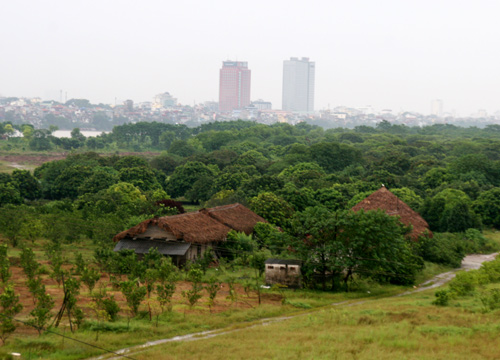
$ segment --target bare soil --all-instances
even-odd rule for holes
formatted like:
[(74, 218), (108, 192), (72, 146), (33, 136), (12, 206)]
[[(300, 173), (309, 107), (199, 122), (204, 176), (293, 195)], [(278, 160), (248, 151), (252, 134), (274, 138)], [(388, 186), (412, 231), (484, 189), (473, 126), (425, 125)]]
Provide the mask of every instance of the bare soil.
[[(44, 154), (0, 154), (0, 161), (10, 163), (10, 166), (23, 169), (26, 168), (39, 166), (46, 162), (65, 159), (69, 154), (66, 152), (57, 153)], [(144, 157), (148, 159), (159, 155), (159, 152), (120, 152), (119, 155), (122, 156), (135, 155)], [(110, 156), (114, 154), (105, 153), (107, 154), (99, 154), (105, 156)]]

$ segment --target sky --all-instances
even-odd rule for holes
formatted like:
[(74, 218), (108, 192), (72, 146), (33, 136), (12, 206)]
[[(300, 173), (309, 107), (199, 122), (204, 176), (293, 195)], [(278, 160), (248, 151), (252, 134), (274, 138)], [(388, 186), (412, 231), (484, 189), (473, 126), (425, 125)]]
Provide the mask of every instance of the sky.
[(218, 100), (219, 72), (224, 60), (247, 61), (252, 73), (251, 100), (262, 99), (273, 102), (273, 108), (281, 108), (283, 60), (293, 57), (308, 57), (316, 63), (315, 110), (344, 106), (355, 107), (373, 106), (377, 110), (385, 109), (414, 111), (430, 114), (432, 99), (442, 99), (444, 111), (466, 116), (483, 108), (490, 114), (500, 110), (500, 22), (500, 0), (459, 1), (455, 0), (305, 0), (230, 1), (222, 0), (97, 0), (3, 0), (1, 7), (0, 35), (0, 96), (36, 97), (59, 100), (61, 89), (65, 98), (85, 98), (94, 103), (111, 103), (131, 99), (136, 102), (151, 101), (157, 93), (170, 92), (182, 105)]

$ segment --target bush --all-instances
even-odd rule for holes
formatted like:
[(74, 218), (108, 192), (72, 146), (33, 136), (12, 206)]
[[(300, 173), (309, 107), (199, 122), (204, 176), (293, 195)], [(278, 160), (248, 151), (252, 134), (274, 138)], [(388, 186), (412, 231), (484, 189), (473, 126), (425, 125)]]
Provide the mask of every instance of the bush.
[(441, 291), (437, 291), (435, 294), (436, 299), (431, 303), (438, 306), (447, 306), (449, 303), (451, 297), (449, 292), (445, 290), (439, 290)]
[(494, 310), (500, 308), (500, 289), (492, 289), (488, 291), (481, 294), (480, 299), (483, 305), (485, 311), (489, 311)]
[(483, 263), (481, 270), (482, 271), (488, 276), (490, 282), (494, 283), (496, 282), (500, 282), (500, 258), (493, 261)]
[(470, 228), (466, 230), (464, 235), (465, 239), (464, 240), (466, 253), (491, 253), (499, 250), (500, 248), (498, 244), (495, 241), (487, 239), (479, 230)]
[(483, 272), (478, 270), (472, 270), (470, 271), (465, 271), (457, 273), (456, 277), (449, 283), (450, 291), (457, 295), (462, 296), (470, 295), (474, 293), (478, 285), (482, 285), (487, 283), (489, 279), (487, 275)]
[(464, 243), (460, 236), (460, 235), (448, 233), (436, 233), (433, 238), (421, 238), (418, 245), (417, 253), (425, 260), (436, 263), (451, 266), (457, 268), (461, 266), (461, 263), (465, 255)]
[(101, 300), (102, 304), (102, 306), (106, 312), (108, 314), (111, 321), (115, 321), (120, 310), (120, 308), (113, 296), (107, 298), (105, 298)]

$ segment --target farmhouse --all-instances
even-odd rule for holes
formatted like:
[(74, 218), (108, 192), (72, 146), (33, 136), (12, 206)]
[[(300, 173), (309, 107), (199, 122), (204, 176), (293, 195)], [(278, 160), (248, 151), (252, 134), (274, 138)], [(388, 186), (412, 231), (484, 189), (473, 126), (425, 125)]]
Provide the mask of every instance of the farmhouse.
[(273, 259), (267, 259), (265, 262), (265, 281), (267, 285), (279, 284), (294, 288), (298, 288), (301, 286), (300, 279), (301, 278), (300, 273), (301, 261), (297, 260)]
[(146, 220), (131, 228), (116, 235), (112, 240), (117, 243), (113, 251), (132, 249), (138, 254), (142, 255), (148, 252), (150, 248), (157, 248), (161, 254), (171, 256), (174, 263), (178, 266), (201, 257), (204, 252), (208, 248), (225, 241), (229, 231), (234, 230), (248, 234), (252, 232), (255, 225), (259, 222), (267, 221), (239, 203), (237, 203), (172, 216), (168, 216)]
[(426, 221), (416, 212), (392, 193), (383, 185), (381, 188), (370, 195), (352, 208), (353, 211), (358, 211), (364, 209), (364, 211), (381, 209), (387, 214), (393, 216), (399, 216), (400, 221), (407, 226), (412, 226), (412, 230), (410, 236), (413, 240), (417, 240), (421, 236), (425, 236), (432, 237), (433, 235)]

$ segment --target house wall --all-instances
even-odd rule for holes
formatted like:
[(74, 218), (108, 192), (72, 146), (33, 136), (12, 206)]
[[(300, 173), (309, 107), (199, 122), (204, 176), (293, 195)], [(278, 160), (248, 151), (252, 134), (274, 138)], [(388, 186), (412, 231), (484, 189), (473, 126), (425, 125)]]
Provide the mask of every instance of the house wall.
[(192, 243), (191, 246), (186, 253), (186, 260), (189, 261), (193, 262), (200, 258), (202, 258), (205, 251), (210, 247), (211, 247), (210, 244), (200, 244)]
[(272, 264), (266, 264), (265, 272), (265, 276), (266, 284), (270, 285), (277, 284), (285, 285), (289, 287), (297, 288), (301, 286), (300, 279), (300, 265)]

